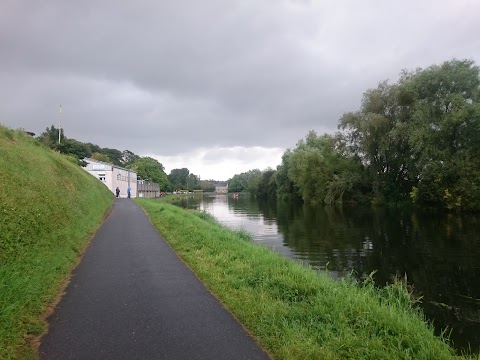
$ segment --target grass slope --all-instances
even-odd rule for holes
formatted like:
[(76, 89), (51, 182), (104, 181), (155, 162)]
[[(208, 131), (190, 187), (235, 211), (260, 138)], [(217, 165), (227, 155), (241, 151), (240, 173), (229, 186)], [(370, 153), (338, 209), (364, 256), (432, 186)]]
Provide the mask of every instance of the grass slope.
[(153, 223), (177, 253), (206, 285), (251, 332), (261, 345), (277, 359), (447, 359), (458, 358), (447, 343), (434, 335), (433, 329), (425, 320), (420, 310), (412, 305), (411, 297), (403, 283), (377, 290), (370, 281), (360, 285), (352, 280), (335, 281), (293, 261), (288, 260), (263, 247), (248, 241), (244, 233), (229, 230), (219, 225), (206, 213), (188, 211), (163, 202), (145, 199), (136, 199), (138, 203), (145, 209)]
[(63, 281), (68, 278), (69, 274), (90, 237), (99, 225), (112, 203), (113, 195), (104, 185), (67, 158), (44, 147), (35, 140), (22, 132), (14, 131), (0, 126), (0, 331), (0, 359), (28, 359), (36, 357), (35, 350), (30, 347), (28, 338), (41, 334), (46, 326), (42, 316), (54, 300)]

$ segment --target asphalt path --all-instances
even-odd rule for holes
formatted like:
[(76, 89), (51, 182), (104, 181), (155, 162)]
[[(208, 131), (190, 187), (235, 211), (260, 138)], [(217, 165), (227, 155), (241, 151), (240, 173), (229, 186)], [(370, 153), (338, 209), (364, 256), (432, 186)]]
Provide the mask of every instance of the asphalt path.
[(151, 224), (141, 208), (130, 199), (116, 199), (112, 211), (100, 228), (73, 274), (65, 294), (49, 320), (49, 332), (42, 337), (39, 351), (40, 359), (53, 360), (83, 359), (87, 360), (102, 359), (126, 360), (137, 359), (269, 359), (268, 355), (261, 349), (238, 322), (205, 287), (171, 249)]

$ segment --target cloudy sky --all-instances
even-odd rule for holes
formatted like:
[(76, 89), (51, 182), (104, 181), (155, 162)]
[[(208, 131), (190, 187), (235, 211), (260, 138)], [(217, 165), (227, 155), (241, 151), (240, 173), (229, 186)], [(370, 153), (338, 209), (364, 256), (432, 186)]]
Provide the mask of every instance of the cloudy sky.
[(255, 168), (263, 169), (277, 166), (285, 149), (292, 147), (312, 129), (319, 133), (334, 132), (339, 118), (344, 112), (358, 109), (363, 91), (386, 79), (395, 82), (401, 69), (423, 67), (455, 58), (470, 58), (480, 65), (480, 0), (310, 0), (177, 0), (173, 1), (161, 0), (44, 0), (40, 1), (2, 0), (0, 4), (0, 123), (13, 128), (24, 128), (39, 134), (51, 124), (57, 125), (59, 104), (63, 106), (63, 127), (67, 137), (121, 150), (128, 149), (139, 155), (157, 158), (169, 170), (185, 166), (203, 179), (227, 180), (235, 174)]

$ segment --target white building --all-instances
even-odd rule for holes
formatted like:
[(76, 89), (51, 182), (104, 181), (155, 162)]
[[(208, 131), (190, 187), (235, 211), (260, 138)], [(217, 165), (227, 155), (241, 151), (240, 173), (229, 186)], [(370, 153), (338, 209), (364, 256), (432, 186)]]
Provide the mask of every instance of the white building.
[(129, 185), (131, 189), (131, 197), (137, 197), (137, 174), (134, 170), (127, 169), (108, 163), (103, 162), (88, 158), (83, 159), (87, 164), (84, 168), (85, 170), (94, 176), (107, 186), (114, 194), (117, 187), (120, 189), (120, 197), (127, 197), (127, 189)]
[(215, 185), (215, 193), (228, 193), (228, 183), (226, 182), (217, 182)]

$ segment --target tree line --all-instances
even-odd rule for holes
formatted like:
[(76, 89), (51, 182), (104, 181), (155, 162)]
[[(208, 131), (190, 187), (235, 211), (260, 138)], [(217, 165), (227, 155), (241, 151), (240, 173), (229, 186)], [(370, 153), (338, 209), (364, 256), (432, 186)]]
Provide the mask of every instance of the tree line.
[(139, 179), (160, 184), (161, 191), (169, 192), (179, 190), (192, 190), (215, 191), (215, 180), (201, 180), (200, 177), (190, 172), (188, 168), (174, 169), (167, 176), (164, 166), (155, 159), (148, 157), (143, 157), (136, 154), (129, 150), (121, 151), (117, 149), (107, 148), (103, 148), (95, 144), (89, 143), (84, 143), (74, 139), (66, 137), (62, 129), (60, 132), (60, 143), (59, 140), (59, 129), (52, 125), (51, 127), (46, 129), (37, 139), (46, 146), (61, 153), (69, 156), (81, 166), (86, 166), (85, 158), (91, 158), (96, 160), (114, 164), (118, 166), (135, 170)]
[(286, 150), (282, 157), (282, 163), (275, 169), (253, 170), (233, 176), (229, 181), (229, 192), (247, 191), (260, 198), (297, 199), (310, 204), (402, 204), (413, 203), (421, 206), (471, 211), (480, 210), (480, 84), (479, 67), (471, 60), (454, 60), (412, 71), (402, 70), (398, 82), (391, 84), (387, 81), (380, 82), (377, 87), (366, 91), (359, 110), (345, 113), (339, 120), (337, 133), (318, 135), (313, 130), (297, 143), (295, 148)]

